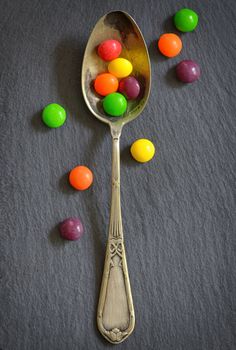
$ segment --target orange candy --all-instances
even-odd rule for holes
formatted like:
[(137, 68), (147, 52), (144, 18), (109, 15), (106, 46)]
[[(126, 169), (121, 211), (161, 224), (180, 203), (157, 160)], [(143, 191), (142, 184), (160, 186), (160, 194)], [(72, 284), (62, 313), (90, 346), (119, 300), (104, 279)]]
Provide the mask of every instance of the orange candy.
[(158, 42), (158, 47), (161, 53), (165, 56), (169, 57), (173, 57), (177, 56), (180, 52), (182, 48), (182, 42), (179, 36), (175, 34), (171, 33), (167, 33), (162, 35), (161, 35)]
[(73, 187), (78, 190), (85, 190), (90, 187), (93, 181), (93, 174), (90, 169), (85, 166), (78, 166), (71, 170), (71, 171), (69, 175), (69, 181), (72, 187)]
[(97, 93), (103, 96), (105, 96), (109, 94), (117, 91), (119, 83), (117, 78), (113, 75), (109, 73), (102, 73), (104, 74), (99, 74), (96, 78), (94, 83), (94, 87)]

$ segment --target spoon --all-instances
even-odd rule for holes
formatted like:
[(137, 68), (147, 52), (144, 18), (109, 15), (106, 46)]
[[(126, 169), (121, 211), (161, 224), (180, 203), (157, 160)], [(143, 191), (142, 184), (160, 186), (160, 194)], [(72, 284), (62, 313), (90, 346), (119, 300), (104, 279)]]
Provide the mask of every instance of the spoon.
[[(97, 322), (99, 330), (104, 337), (110, 342), (114, 344), (122, 343), (133, 331), (135, 323), (135, 317), (124, 244), (121, 212), (120, 195), (120, 138), (123, 126), (137, 117), (143, 110), (149, 97), (151, 81), (151, 69), (148, 51), (142, 34), (136, 23), (131, 16), (124, 12), (120, 11), (115, 11), (107, 14), (100, 18), (96, 24), (90, 36), (85, 50), (82, 67), (82, 90), (85, 101), (89, 109), (96, 118), (109, 125), (112, 138), (112, 186), (111, 205), (108, 240), (102, 281), (97, 314)], [(97, 96), (93, 88), (93, 81), (99, 73), (107, 71), (107, 62), (105, 62), (97, 55), (97, 47), (102, 41), (108, 39), (115, 39), (121, 42), (122, 46), (122, 52), (120, 56), (129, 60), (133, 66), (133, 70), (132, 74), (137, 78), (141, 85), (141, 92), (139, 98), (135, 100), (129, 101), (127, 109), (123, 116), (119, 117), (108, 117), (103, 110), (101, 98)]]

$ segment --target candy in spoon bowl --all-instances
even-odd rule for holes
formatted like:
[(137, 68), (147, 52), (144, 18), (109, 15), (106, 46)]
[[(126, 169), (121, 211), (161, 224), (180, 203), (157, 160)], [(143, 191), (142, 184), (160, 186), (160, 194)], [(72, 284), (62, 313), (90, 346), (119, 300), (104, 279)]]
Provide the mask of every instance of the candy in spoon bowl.
[[(141, 113), (145, 106), (149, 97), (151, 82), (151, 70), (150, 61), (147, 48), (142, 34), (135, 21), (127, 13), (120, 11), (115, 11), (107, 14), (98, 21), (93, 30), (88, 41), (84, 55), (82, 70), (82, 90), (85, 101), (92, 114), (102, 121), (110, 125), (122, 126), (135, 118)], [(97, 49), (100, 43), (109, 39), (114, 39), (120, 42), (122, 46), (122, 51), (120, 57), (129, 60), (133, 67), (132, 75), (137, 79), (141, 86), (141, 90), (139, 98), (128, 102), (127, 110), (121, 118), (110, 118), (103, 110), (101, 98), (95, 94), (92, 82), (94, 81), (97, 75), (108, 71), (109, 62), (102, 60), (97, 53)]]

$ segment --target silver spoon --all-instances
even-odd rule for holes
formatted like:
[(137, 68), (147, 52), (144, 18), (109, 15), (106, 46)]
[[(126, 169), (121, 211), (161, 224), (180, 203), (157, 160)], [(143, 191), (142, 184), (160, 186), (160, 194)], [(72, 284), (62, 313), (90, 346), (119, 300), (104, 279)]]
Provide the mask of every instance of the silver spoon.
[[(93, 30), (88, 41), (84, 55), (82, 67), (82, 89), (84, 98), (87, 105), (92, 114), (100, 120), (110, 126), (112, 138), (112, 192), (108, 242), (106, 252), (104, 271), (102, 281), (98, 308), (97, 319), (98, 328), (103, 336), (110, 342), (116, 344), (120, 343), (128, 337), (134, 329), (135, 321), (135, 317), (124, 244), (120, 200), (120, 149), (119, 142), (123, 126), (138, 116), (143, 110), (149, 97), (151, 81), (151, 69), (148, 51), (144, 39), (140, 30), (131, 16), (124, 12), (120, 11), (114, 11), (105, 15), (98, 21)], [(100, 59), (96, 51), (97, 47), (102, 41), (108, 39), (118, 39), (122, 44), (122, 52), (121, 57), (127, 58), (133, 64), (133, 70), (132, 75), (136, 76), (142, 86), (142, 92), (139, 98), (133, 101), (129, 101), (127, 110), (123, 116), (119, 117), (108, 117), (103, 110), (101, 99), (95, 94), (92, 83), (95, 78), (99, 73), (107, 71), (107, 63)]]

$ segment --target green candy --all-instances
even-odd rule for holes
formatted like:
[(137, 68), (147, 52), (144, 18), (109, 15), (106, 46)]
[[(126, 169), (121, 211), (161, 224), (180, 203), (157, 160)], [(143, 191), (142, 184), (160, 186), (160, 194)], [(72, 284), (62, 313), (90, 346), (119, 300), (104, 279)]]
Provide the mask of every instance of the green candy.
[(125, 97), (121, 94), (116, 92), (114, 93), (112, 93), (106, 96), (103, 101), (103, 108), (104, 110), (108, 115), (116, 117), (119, 116), (123, 115), (127, 108), (127, 101)]
[(193, 31), (196, 27), (198, 23), (198, 17), (197, 13), (192, 10), (187, 8), (183, 8), (176, 13), (174, 17), (174, 23), (176, 27), (179, 31), (185, 32), (189, 32)]
[(52, 103), (48, 105), (43, 109), (42, 118), (43, 121), (48, 127), (53, 128), (57, 128), (63, 125), (66, 119), (66, 112), (64, 108), (58, 104), (54, 103)]

